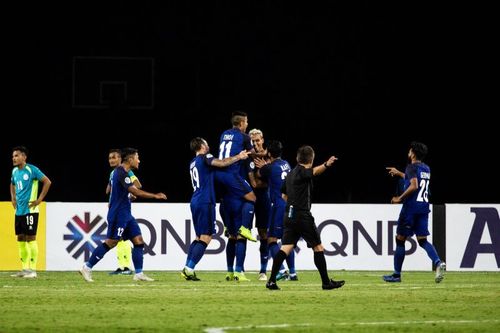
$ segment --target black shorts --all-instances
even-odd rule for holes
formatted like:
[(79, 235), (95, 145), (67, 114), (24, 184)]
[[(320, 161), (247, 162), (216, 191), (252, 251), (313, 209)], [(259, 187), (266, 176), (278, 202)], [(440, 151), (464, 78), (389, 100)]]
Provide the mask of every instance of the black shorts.
[(295, 211), (295, 216), (291, 219), (286, 216), (284, 220), (284, 229), (282, 241), (282, 244), (291, 244), (295, 245), (301, 237), (307, 242), (308, 247), (312, 248), (322, 243), (321, 242), (320, 235), (317, 228), (315, 224), (314, 218), (310, 212), (311, 211)]
[(25, 215), (15, 216), (15, 233), (16, 235), (20, 235), (20, 234), (33, 236), (37, 233), (39, 213), (30, 213)]

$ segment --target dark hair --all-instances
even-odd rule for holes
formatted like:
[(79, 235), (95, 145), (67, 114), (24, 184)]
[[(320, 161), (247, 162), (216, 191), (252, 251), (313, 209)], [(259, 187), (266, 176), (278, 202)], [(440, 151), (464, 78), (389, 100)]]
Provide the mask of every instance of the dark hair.
[(303, 164), (308, 164), (312, 162), (314, 158), (314, 151), (312, 147), (307, 145), (306, 145), (299, 147), (299, 148), (297, 152), (297, 159), (298, 163)]
[(138, 153), (138, 150), (134, 148), (123, 148), (121, 151), (121, 155), (122, 161), (126, 161), (131, 157), (137, 153)]
[(410, 148), (415, 155), (415, 156), (418, 160), (423, 161), (427, 155), (428, 149), (426, 145), (420, 142), (414, 141), (410, 143)]
[(108, 154), (115, 153), (119, 154), (121, 157), (121, 150), (116, 148), (112, 148), (114, 149), (110, 149)]
[(235, 111), (234, 113), (233, 111), (231, 118), (231, 122), (233, 126), (236, 126), (240, 124), (244, 117), (247, 117), (247, 115), (245, 112), (241, 111)]
[(12, 152), (17, 151), (19, 151), (27, 156), (28, 154), (28, 149), (24, 146), (17, 146), (12, 149)]
[(275, 140), (271, 140), (268, 144), (267, 146), (267, 150), (271, 157), (276, 158), (281, 157), (282, 153), (282, 143), (279, 141)]
[(200, 137), (194, 137), (190, 142), (190, 147), (191, 151), (196, 152), (200, 150), (203, 144), (207, 141)]

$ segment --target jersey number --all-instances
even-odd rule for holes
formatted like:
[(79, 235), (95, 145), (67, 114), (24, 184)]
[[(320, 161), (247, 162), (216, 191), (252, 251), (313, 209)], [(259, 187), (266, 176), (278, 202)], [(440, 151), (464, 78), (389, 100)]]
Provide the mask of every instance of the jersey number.
[(17, 184), (18, 190), (22, 190), (23, 188), (23, 186), (22, 181), (17, 181)]
[(190, 170), (191, 179), (193, 188), (193, 191), (197, 191), (195, 190), (200, 187), (199, 175), (198, 171), (196, 167), (195, 167)]
[(29, 225), (33, 225), (34, 223), (34, 219), (32, 215), (27, 215), (26, 218), (26, 224)]
[(224, 141), (220, 144), (219, 149), (219, 159), (222, 159), (230, 157), (230, 153), (232, 145), (233, 142), (231, 141), (225, 142), (227, 141)]
[(417, 201), (422, 202), (428, 202), (428, 194), (429, 180), (423, 179), (420, 182), (420, 189), (417, 197)]

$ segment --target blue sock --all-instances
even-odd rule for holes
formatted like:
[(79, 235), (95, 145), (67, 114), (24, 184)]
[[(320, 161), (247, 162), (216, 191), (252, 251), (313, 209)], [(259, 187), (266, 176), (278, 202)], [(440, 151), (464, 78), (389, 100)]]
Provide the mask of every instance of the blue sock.
[(236, 240), (234, 239), (229, 239), (227, 244), (226, 247), (226, 251), (227, 271), (229, 272), (233, 272), (234, 270), (233, 265), (234, 267), (234, 262), (236, 251)]
[(86, 264), (89, 268), (91, 268), (101, 260), (104, 256), (110, 249), (110, 247), (104, 242), (103, 242), (94, 250), (91, 256)]
[(247, 240), (245, 239), (238, 239), (236, 242), (236, 262), (235, 271), (237, 272), (241, 272), (243, 271), (243, 267), (246, 255)]
[(279, 251), (280, 249), (277, 243), (278, 242), (272, 242), (268, 244), (270, 258), (274, 258)]
[(265, 273), (267, 269), (269, 251), (267, 243), (267, 239), (260, 239), (260, 245), (259, 249), (260, 253), (260, 262), (261, 264), (260, 273)]
[(194, 240), (190, 245), (188, 250), (185, 266), (188, 266), (189, 268), (188, 264), (191, 259), (192, 255), (193, 249), (198, 241), (199, 240)]
[(134, 246), (132, 250), (132, 260), (134, 265), (135, 271), (136, 274), (141, 273), (143, 270), (143, 254), (144, 244), (135, 245), (134, 243)]
[(290, 274), (294, 274), (296, 273), (295, 264), (295, 252), (292, 248), (292, 250), (288, 256), (287, 256), (286, 260), (289, 271)]
[(427, 252), (427, 253), (429, 257), (432, 261), (434, 265), (436, 265), (440, 263), (441, 261), (433, 245), (427, 241), (425, 241), (425, 243), (419, 245)]
[(403, 246), (397, 245), (396, 248), (394, 255), (394, 273), (400, 275), (401, 273), (403, 262), (405, 258), (405, 247)]
[(187, 267), (192, 268), (193, 270), (196, 265), (201, 259), (208, 245), (208, 244), (203, 241), (199, 240), (193, 248), (192, 255), (192, 256), (187, 265)]
[(242, 206), (242, 225), (247, 228), (251, 229), (253, 224), (254, 210), (254, 202), (246, 201), (245, 201)]

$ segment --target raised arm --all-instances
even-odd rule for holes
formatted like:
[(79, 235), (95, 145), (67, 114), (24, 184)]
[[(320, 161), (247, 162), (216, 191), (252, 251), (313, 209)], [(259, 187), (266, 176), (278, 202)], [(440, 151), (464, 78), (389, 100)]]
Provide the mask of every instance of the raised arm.
[(162, 192), (156, 193), (152, 193), (139, 189), (133, 185), (129, 187), (128, 188), (128, 192), (137, 197), (139, 197), (151, 199), (166, 200), (167, 196), (163, 193)]
[(216, 167), (220, 167), (221, 168), (226, 167), (240, 160), (243, 160), (249, 157), (249, 152), (247, 151), (242, 151), (237, 155), (233, 156), (222, 159), (223, 160), (217, 159), (213, 159), (211, 165)]
[(405, 176), (405, 174), (397, 169), (393, 167), (386, 167), (386, 170), (388, 170), (388, 172), (392, 177), (397, 176), (404, 178)]
[(333, 164), (338, 158), (334, 157), (336, 156), (331, 156), (327, 161), (322, 164), (317, 166), (313, 168), (313, 175), (316, 176), (321, 174), (333, 165)]

